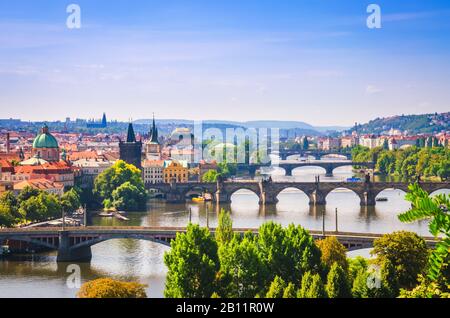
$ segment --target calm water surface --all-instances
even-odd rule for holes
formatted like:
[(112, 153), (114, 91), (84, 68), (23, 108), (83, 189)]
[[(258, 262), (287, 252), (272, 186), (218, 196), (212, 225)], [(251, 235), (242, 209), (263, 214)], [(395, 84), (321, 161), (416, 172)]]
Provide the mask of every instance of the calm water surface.
[[(279, 195), (279, 203), (275, 206), (259, 207), (257, 196), (247, 191), (238, 192), (233, 196), (231, 205), (222, 207), (231, 210), (235, 227), (255, 228), (267, 221), (271, 220), (286, 225), (292, 223), (301, 225), (307, 229), (322, 230), (322, 214), (325, 213), (326, 230), (334, 230), (336, 226), (335, 209), (338, 208), (338, 227), (340, 231), (386, 233), (398, 230), (411, 230), (423, 235), (428, 234), (426, 221), (412, 224), (404, 224), (398, 221), (397, 214), (409, 209), (409, 203), (404, 200), (404, 193), (396, 190), (386, 190), (379, 195), (388, 198), (388, 202), (378, 202), (376, 207), (360, 207), (358, 197), (352, 192), (343, 189), (332, 192), (327, 198), (328, 206), (318, 208), (310, 207), (306, 195), (298, 190), (288, 189)], [(151, 242), (121, 239), (104, 242), (92, 247), (93, 258), (90, 264), (80, 264), (81, 270), (82, 282), (102, 277), (139, 281), (148, 285), (147, 293), (151, 297), (163, 297), (166, 269), (163, 263), (163, 255), (170, 248)], [(66, 281), (70, 274), (65, 272), (68, 264), (56, 264), (56, 253), (16, 256), (0, 262), (0, 297), (74, 297), (78, 290), (67, 288)], [(118, 225), (167, 226), (185, 226), (189, 218), (188, 210), (192, 209), (192, 221), (206, 226), (206, 216), (208, 212), (211, 227), (217, 225), (217, 208), (211, 204), (168, 204), (158, 201), (149, 201), (147, 213), (129, 213), (130, 221), (126, 222), (115, 219), (93, 218), (93, 225), (109, 226)], [(334, 178), (325, 178), (324, 173), (320, 168), (302, 168), (294, 170), (294, 176), (288, 180), (305, 181), (314, 181), (315, 175), (320, 174), (323, 181), (340, 181), (352, 176), (351, 167), (343, 167), (336, 170)], [(273, 173), (274, 181), (286, 179), (280, 170)]]

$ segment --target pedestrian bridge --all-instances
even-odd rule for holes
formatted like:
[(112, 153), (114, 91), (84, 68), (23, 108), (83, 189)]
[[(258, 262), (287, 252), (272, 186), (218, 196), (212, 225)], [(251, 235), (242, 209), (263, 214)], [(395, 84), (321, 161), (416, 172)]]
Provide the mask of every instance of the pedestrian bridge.
[[(171, 240), (175, 239), (177, 234), (186, 232), (186, 228), (174, 227), (81, 227), (77, 228), (68, 228), (64, 230), (60, 228), (7, 229), (0, 229), (0, 242), (17, 241), (30, 243), (35, 246), (58, 251), (57, 262), (90, 261), (92, 257), (91, 246), (113, 239), (131, 239), (151, 241), (168, 246), (170, 245)], [(335, 236), (349, 251), (373, 247), (373, 243), (375, 239), (380, 238), (383, 234), (363, 233), (335, 232), (308, 231), (316, 239), (321, 239), (325, 236)], [(237, 228), (233, 231), (243, 234), (249, 231), (257, 234), (259, 229), (241, 228)], [(429, 237), (423, 237), (431, 248), (436, 244), (437, 239)], [(212, 228), (210, 232), (214, 233), (216, 229)]]

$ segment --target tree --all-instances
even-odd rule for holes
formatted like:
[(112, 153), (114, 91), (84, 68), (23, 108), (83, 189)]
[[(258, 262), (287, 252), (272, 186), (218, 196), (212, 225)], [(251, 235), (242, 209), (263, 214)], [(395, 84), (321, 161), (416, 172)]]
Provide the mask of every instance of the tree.
[(286, 283), (281, 277), (278, 276), (277, 275), (271, 284), (269, 290), (266, 295), (266, 298), (283, 298), (284, 290), (285, 290), (287, 286)]
[(442, 287), (439, 283), (435, 282), (430, 282), (424, 277), (420, 277), (419, 280), (420, 284), (416, 287), (410, 291), (406, 290), (401, 290), (399, 298), (450, 298), (450, 294), (449, 289), (447, 286), (446, 291), (442, 291)]
[(228, 243), (229, 242), (233, 239), (234, 234), (233, 229), (233, 224), (232, 220), (230, 216), (230, 213), (222, 209), (219, 215), (218, 225), (216, 229), (215, 236), (216, 240), (219, 245)]
[(347, 251), (345, 247), (338, 241), (336, 237), (329, 236), (322, 240), (317, 241), (316, 243), (321, 252), (321, 262), (325, 265), (327, 272), (330, 270), (334, 263), (338, 263), (344, 270), (346, 272), (348, 272), (348, 263), (346, 253)]
[(334, 263), (329, 272), (327, 278), (327, 283), (325, 289), (329, 298), (351, 298), (351, 292), (349, 284), (347, 275), (343, 269), (336, 263)]
[(14, 193), (10, 191), (5, 191), (0, 197), (0, 204), (1, 206), (2, 204), (4, 213), (8, 212), (7, 214), (11, 215), (13, 218), (15, 223), (21, 220), (23, 220), (24, 216), (24, 215), (19, 212), (19, 203), (18, 199), (14, 194)]
[[(133, 211), (137, 211), (144, 210), (146, 205), (146, 196), (145, 192), (129, 182), (125, 182), (113, 191), (112, 196), (112, 206), (118, 210)], [(105, 206), (108, 204), (105, 202)]]
[(31, 197), (24, 201), (20, 202), (20, 213), (25, 216), (26, 219), (30, 221), (42, 221), (61, 216), (62, 207), (57, 196), (53, 194), (49, 194), (43, 191), (39, 191), (37, 196)]
[(91, 281), (90, 281), (82, 285), (77, 295), (78, 298), (147, 298), (146, 291), (145, 292), (146, 285), (141, 284), (133, 282), (126, 282), (118, 281), (108, 278), (103, 278)]
[(202, 182), (210, 183), (217, 182), (218, 178), (220, 175), (218, 171), (214, 170), (208, 170), (202, 177)]
[(301, 283), (301, 287), (297, 293), (298, 298), (326, 298), (326, 292), (321, 278), (319, 274), (313, 274), (308, 271), (303, 276)]
[(80, 207), (81, 203), (80, 201), (80, 197), (78, 193), (75, 189), (74, 190), (73, 188), (68, 191), (67, 191), (62, 195), (60, 200), (62, 208), (67, 212), (72, 212), (76, 210)]
[(424, 271), (427, 263), (428, 253), (426, 242), (419, 236), (415, 233), (403, 231), (383, 235), (381, 238), (374, 240), (374, 247), (371, 253), (372, 255), (376, 255), (376, 262), (380, 267), (387, 261), (389, 261), (395, 269), (396, 276), (396, 280), (401, 288), (410, 288), (416, 285), (418, 276), (420, 274)]
[(296, 281), (300, 279), (305, 272), (310, 271), (319, 272), (321, 264), (320, 259), (320, 252), (313, 239), (306, 230), (300, 226), (290, 225), (284, 230), (281, 225), (269, 222), (262, 225), (259, 229), (258, 236), (256, 242), (261, 255), (262, 260), (267, 267), (269, 272), (268, 280), (271, 281), (278, 275), (286, 281)]
[(219, 257), (221, 266), (220, 271), (220, 285), (221, 295), (225, 297), (252, 298), (265, 289), (267, 280), (267, 269), (263, 262), (261, 261), (258, 250), (252, 235), (245, 235), (242, 240), (237, 236), (233, 237), (231, 241), (219, 244)]
[(2, 203), (1, 205), (0, 203), (0, 228), (3, 227), (11, 227), (14, 223), (14, 218), (12, 214), (11, 213), (11, 209), (6, 205)]
[(383, 142), (383, 150), (389, 150), (389, 145), (388, 140), (386, 137)]
[(296, 298), (296, 289), (294, 284), (293, 283), (289, 283), (285, 289), (283, 293), (283, 298)]
[(440, 180), (447, 181), (450, 177), (450, 160), (444, 160), (446, 161), (442, 161), (439, 166), (439, 170), (437, 172), (437, 176), (438, 176), (442, 179)]
[(189, 224), (186, 233), (178, 234), (175, 240), (171, 241), (171, 249), (164, 256), (164, 262), (168, 269), (166, 280), (166, 288), (164, 292), (166, 298), (209, 298), (215, 291), (215, 278), (220, 266), (218, 256), (218, 249), (217, 244), (208, 229), (199, 227), (198, 225)]
[(436, 237), (442, 234), (443, 238), (437, 244), (428, 261), (428, 278), (433, 282), (443, 281), (448, 284), (450, 277), (445, 277), (444, 273), (449, 259), (450, 241), (450, 214), (448, 213), (450, 205), (450, 196), (442, 194), (432, 197), (417, 184), (409, 186), (409, 191), (405, 199), (412, 203), (412, 208), (408, 211), (399, 215), (400, 222), (412, 222), (420, 220), (430, 220), (429, 225), (429, 230), (432, 235)]
[(389, 298), (398, 297), (399, 291), (395, 274), (395, 269), (389, 261), (385, 261), (381, 267), (371, 267), (359, 269), (357, 275), (353, 281), (352, 294), (354, 298)]
[(35, 189), (29, 186), (27, 186), (19, 192), (17, 199), (18, 202), (23, 202), (27, 200), (32, 197), (36, 197), (41, 192), (37, 189)]
[(111, 167), (102, 172), (95, 180), (94, 185), (94, 194), (98, 196), (102, 203), (111, 202), (115, 206), (117, 205), (120, 209), (129, 210), (144, 210), (146, 206), (146, 193), (140, 170), (133, 166), (121, 160), (119, 160)]

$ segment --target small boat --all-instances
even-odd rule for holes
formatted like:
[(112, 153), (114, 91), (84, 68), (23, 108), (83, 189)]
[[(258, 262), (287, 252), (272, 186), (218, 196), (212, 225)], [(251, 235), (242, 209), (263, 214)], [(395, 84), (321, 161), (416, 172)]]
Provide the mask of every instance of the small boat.
[(97, 214), (99, 215), (97, 216), (102, 217), (114, 217), (114, 213), (106, 212), (102, 212)]
[(377, 198), (376, 201), (379, 202), (387, 202), (388, 200), (388, 198), (384, 197), (379, 197), (381, 198)]
[(118, 212), (114, 214), (115, 217), (120, 220), (125, 221), (129, 221), (130, 219), (122, 215), (122, 214)]
[(201, 197), (196, 197), (192, 198), (193, 203), (194, 202), (199, 202), (197, 203), (204, 202), (205, 202), (205, 198)]

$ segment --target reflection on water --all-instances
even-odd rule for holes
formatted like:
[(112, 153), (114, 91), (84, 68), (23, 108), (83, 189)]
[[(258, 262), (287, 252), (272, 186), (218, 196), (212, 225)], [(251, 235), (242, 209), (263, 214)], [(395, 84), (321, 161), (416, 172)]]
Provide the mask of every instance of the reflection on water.
[[(113, 218), (93, 218), (93, 225), (109, 226), (120, 225), (143, 226), (186, 226), (189, 219), (189, 208), (192, 212), (192, 222), (206, 225), (206, 216), (208, 212), (210, 226), (216, 226), (219, 208), (230, 209), (235, 228), (255, 228), (270, 220), (286, 225), (292, 223), (301, 225), (307, 229), (322, 230), (322, 216), (325, 212), (325, 224), (327, 230), (334, 230), (336, 226), (335, 209), (338, 208), (338, 227), (340, 231), (382, 233), (386, 233), (398, 230), (409, 230), (424, 235), (428, 235), (427, 222), (418, 222), (411, 224), (403, 224), (397, 220), (398, 213), (405, 211), (411, 206), (404, 199), (404, 192), (396, 190), (386, 190), (380, 195), (389, 199), (387, 202), (377, 202), (377, 207), (361, 207), (357, 195), (347, 190), (335, 190), (327, 196), (327, 207), (310, 207), (307, 196), (299, 190), (287, 189), (279, 195), (279, 203), (275, 206), (259, 207), (257, 195), (244, 191), (238, 192), (233, 195), (231, 204), (218, 207), (210, 203), (192, 204), (169, 204), (159, 201), (149, 201), (148, 213), (129, 213), (130, 221), (126, 222)], [(163, 254), (169, 248), (152, 242), (120, 239), (108, 241), (92, 247), (93, 258), (90, 264), (81, 264), (82, 282), (101, 277), (112, 277), (118, 279), (133, 280), (148, 284), (148, 296), (153, 297), (163, 297), (166, 269), (163, 263)], [(66, 280), (69, 275), (66, 271), (67, 264), (57, 264), (55, 253), (36, 255), (28, 255), (0, 261), (0, 297), (74, 297), (77, 290), (67, 288)], [(313, 168), (295, 169), (293, 178), (299, 181), (314, 181), (314, 176), (323, 171)], [(337, 181), (351, 177), (352, 173), (349, 167), (336, 169), (334, 178), (326, 178), (322, 175), (321, 179)], [(273, 176), (282, 180), (287, 177)]]

